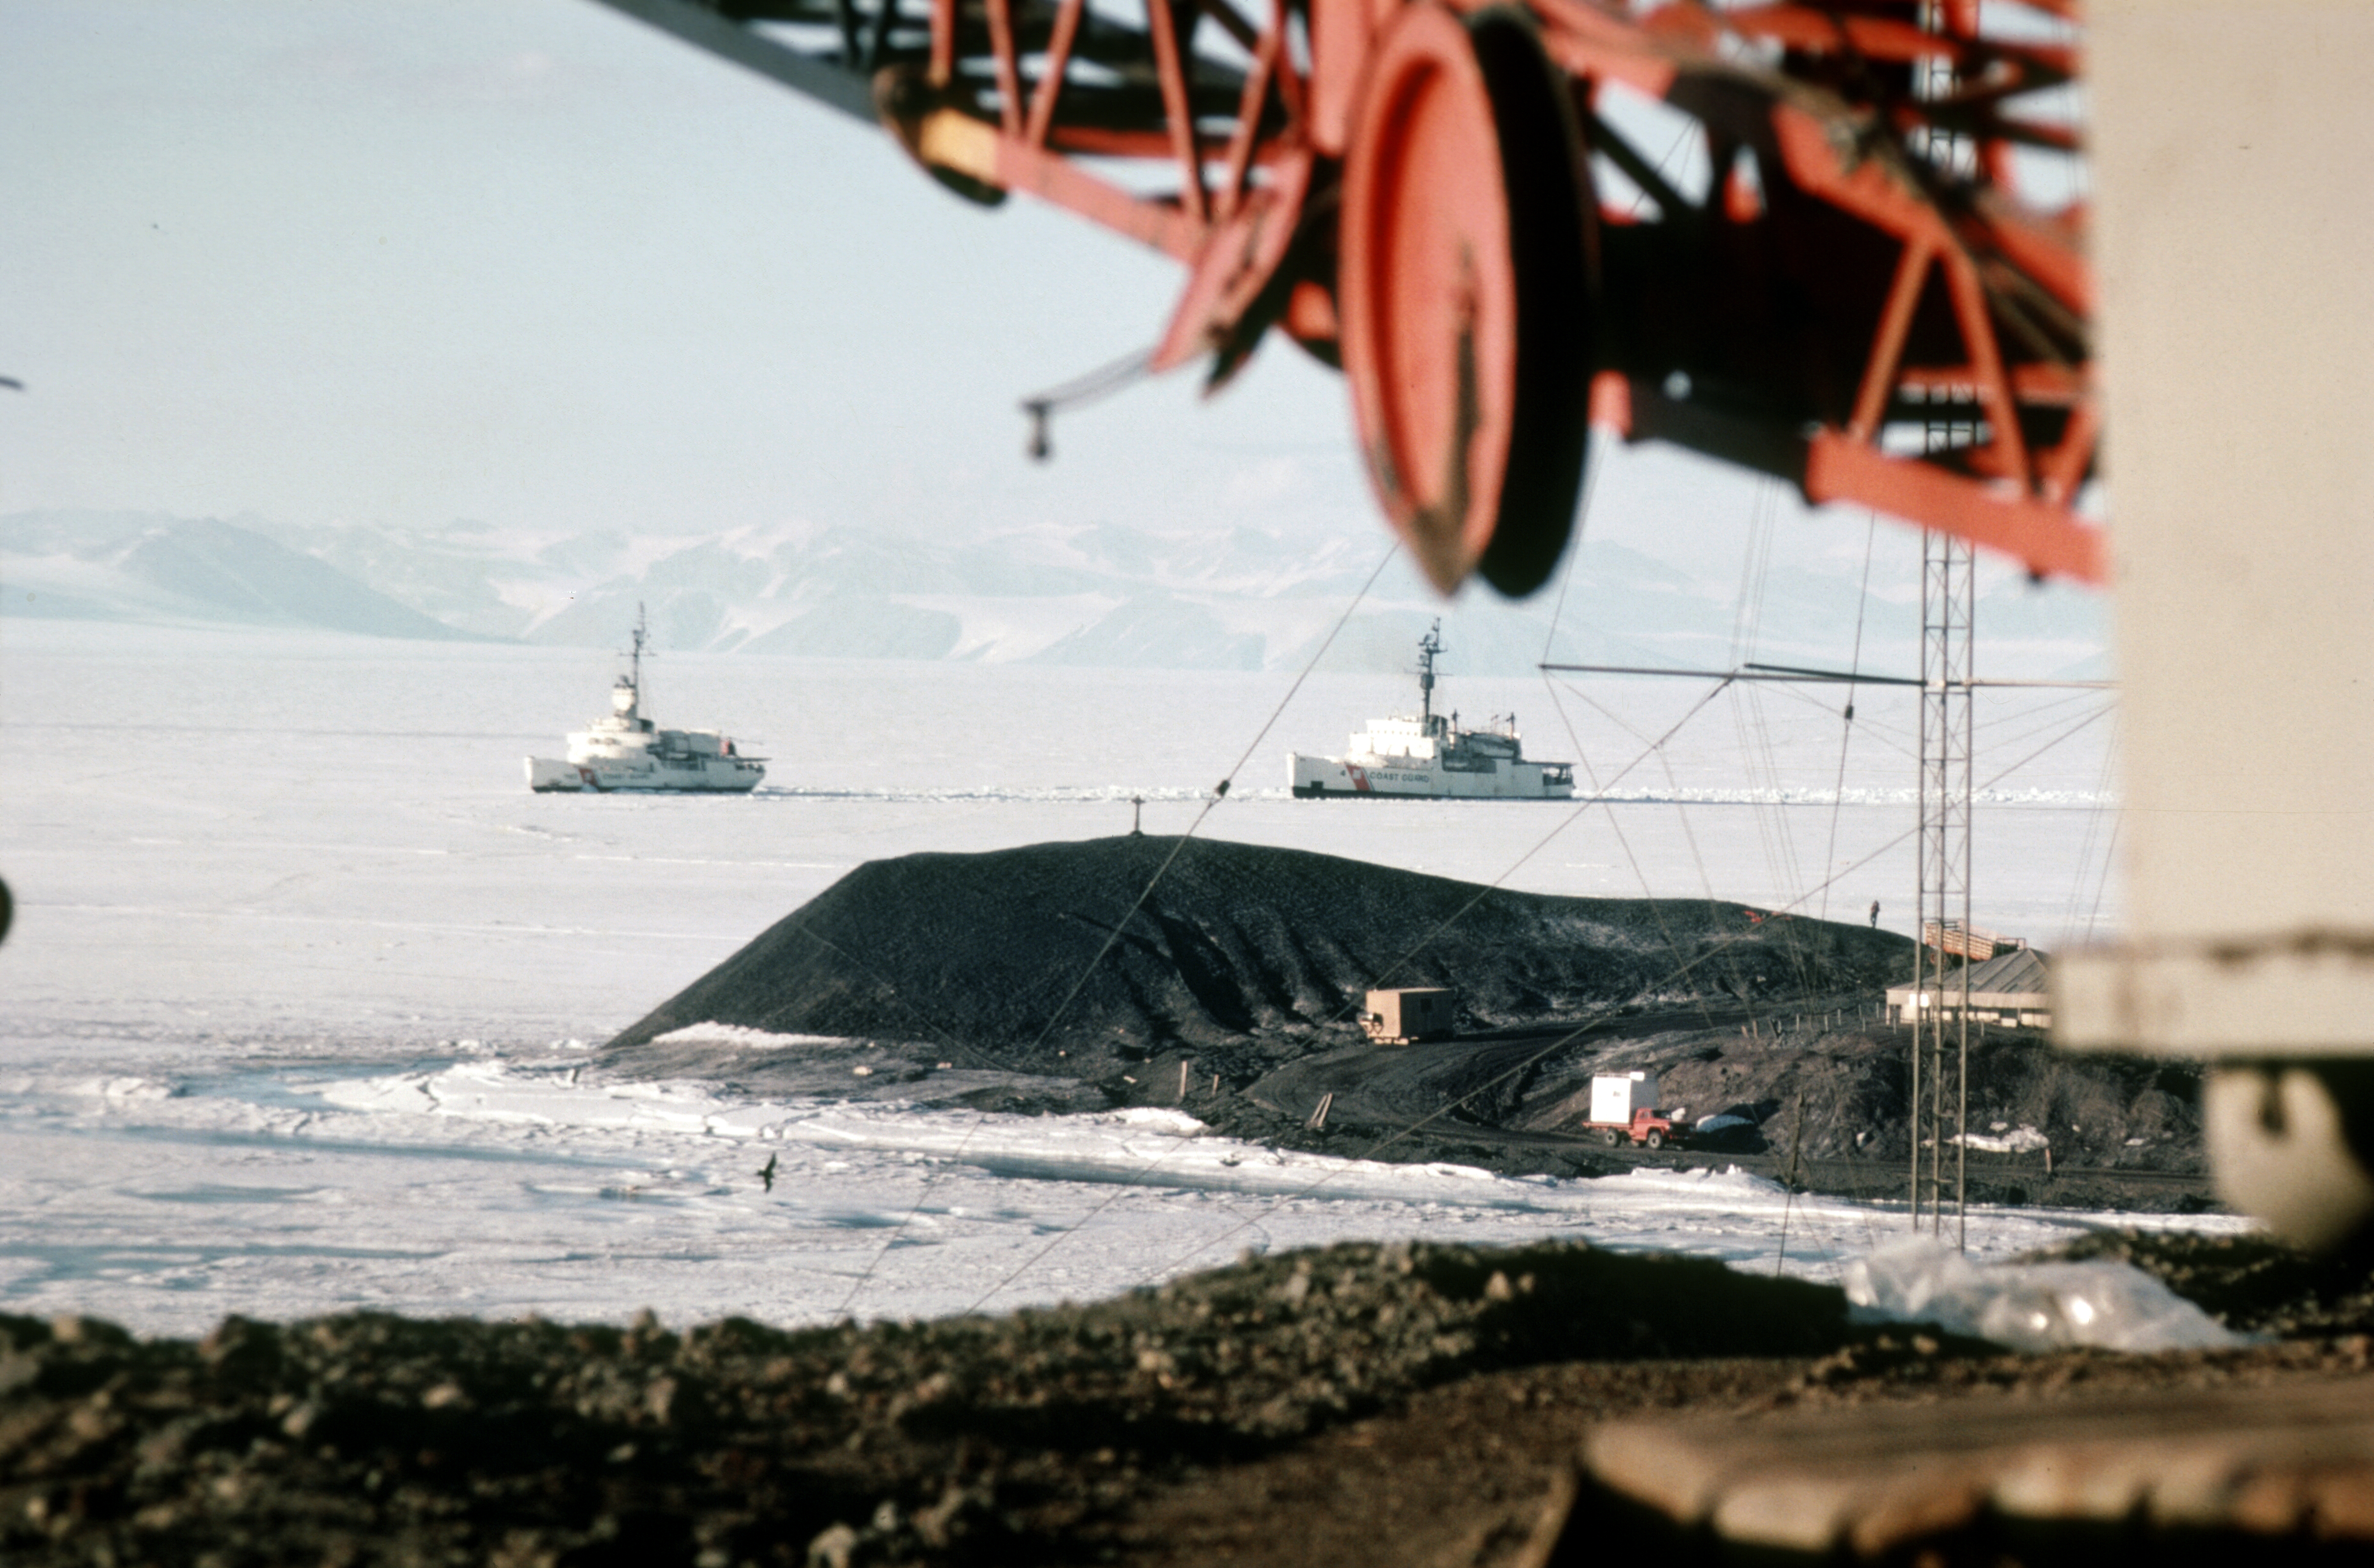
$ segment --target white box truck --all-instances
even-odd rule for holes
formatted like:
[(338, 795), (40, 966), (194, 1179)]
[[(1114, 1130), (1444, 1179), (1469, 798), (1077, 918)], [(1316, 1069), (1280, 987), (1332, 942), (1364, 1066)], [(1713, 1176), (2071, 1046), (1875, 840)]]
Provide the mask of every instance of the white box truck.
[(1611, 1148), (1628, 1141), (1654, 1150), (1681, 1138), (1684, 1131), (1673, 1114), (1659, 1108), (1660, 1088), (1655, 1074), (1638, 1070), (1621, 1074), (1596, 1074), (1592, 1080), (1590, 1114), (1583, 1130), (1596, 1132)]

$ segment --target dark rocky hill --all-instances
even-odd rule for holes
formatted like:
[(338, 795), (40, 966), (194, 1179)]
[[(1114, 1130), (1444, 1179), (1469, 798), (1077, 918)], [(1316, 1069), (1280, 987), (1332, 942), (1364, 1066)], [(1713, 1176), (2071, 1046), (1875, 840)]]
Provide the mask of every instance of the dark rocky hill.
[[(1357, 1038), (1351, 1016), (1368, 987), (1381, 984), (1456, 986), (1465, 1028), (1490, 1028), (1639, 1008), (1874, 990), (1910, 965), (1906, 939), (1870, 928), (1782, 917), (1718, 901), (1562, 898), (1500, 890), (1317, 854), (1208, 840), (1127, 836), (971, 855), (923, 854), (863, 865), (609, 1043), (617, 1062), (659, 1035), (701, 1022), (780, 1032), (932, 1043), (971, 1066), (1079, 1074), (1097, 1059), (1140, 1060), (1184, 1047), (1216, 1067), (1233, 1043), (1302, 1041), (1311, 1049)], [(1132, 906), (1172, 852), (1177, 857), (1140, 908)]]

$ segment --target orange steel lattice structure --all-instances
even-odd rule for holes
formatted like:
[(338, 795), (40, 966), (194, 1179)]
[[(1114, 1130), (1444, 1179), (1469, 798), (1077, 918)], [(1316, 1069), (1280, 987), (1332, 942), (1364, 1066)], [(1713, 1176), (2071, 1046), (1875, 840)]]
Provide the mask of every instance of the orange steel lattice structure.
[[(1386, 513), (1430, 579), (1447, 593), (1475, 571), (1512, 595), (1537, 587), (1558, 560), (1578, 502), (1590, 421), (1636, 441), (1664, 440), (1789, 480), (1812, 502), (1853, 501), (2014, 556), (2035, 573), (2104, 581), (2104, 536), (2075, 510), (2099, 446), (2082, 208), (2033, 210), (2011, 188), (2014, 147), (2075, 151), (2071, 131), (2024, 108), (2078, 72), (2074, 0), (1994, 0), (2041, 23), (2026, 41), (1980, 30), (1977, 0), (1810, 0), (1717, 8), (1695, 0), (1636, 6), (1586, 0), (1273, 0), (1260, 16), (1216, 0), (603, 0), (888, 129), (934, 177), (976, 201), (1028, 192), (1176, 257), (1188, 278), (1150, 362), (1158, 371), (1210, 356), (1212, 385), (1224, 384), (1272, 329), (1346, 371), (1369, 473)], [(1711, 177), (1694, 199), (1609, 122), (1604, 96), (1628, 89), (1693, 121)], [(1603, 200), (1596, 168), (1619, 170), (1639, 199)], [(1942, 446), (1921, 438), (1943, 419), (1963, 434)], [(1949, 66), (1950, 92), (1914, 90)]]

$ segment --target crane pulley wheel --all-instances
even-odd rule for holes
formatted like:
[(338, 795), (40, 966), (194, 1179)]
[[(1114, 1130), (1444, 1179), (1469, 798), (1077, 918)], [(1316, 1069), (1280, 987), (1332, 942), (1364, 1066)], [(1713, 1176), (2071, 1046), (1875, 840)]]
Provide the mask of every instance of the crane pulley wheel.
[(1587, 202), (1574, 112), (1523, 12), (1493, 8), (1464, 20), (1437, 4), (1404, 6), (1376, 42), (1345, 160), (1339, 273), (1343, 357), (1369, 476), (1387, 513), (1429, 581), (1448, 594), (1474, 569), (1505, 595), (1523, 595), (1540, 584), (1556, 565), (1573, 523), (1587, 442), (1587, 400), (1592, 357)]

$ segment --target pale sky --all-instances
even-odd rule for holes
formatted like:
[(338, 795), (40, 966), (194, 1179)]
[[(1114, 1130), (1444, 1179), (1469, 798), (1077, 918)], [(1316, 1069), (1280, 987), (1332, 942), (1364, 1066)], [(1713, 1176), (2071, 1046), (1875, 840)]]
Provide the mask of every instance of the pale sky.
[[(1385, 540), (1354, 451), (1342, 381), (1276, 338), (1228, 394), (1205, 402), (1193, 370), (1059, 420), (1052, 465), (1026, 462), (1017, 399), (1149, 345), (1185, 276), (1174, 263), (1023, 196), (983, 212), (923, 178), (887, 136), (583, 0), (11, 0), (0, 26), (0, 369), (30, 390), (0, 397), (0, 512), (66, 507), (428, 526), (466, 517), (511, 530), (699, 534), (787, 523), (876, 525), (931, 535), (1041, 523), (1311, 529)], [(1760, 490), (1753, 477), (1669, 449), (1609, 450), (1603, 442), (1590, 530), (1730, 584)], [(1811, 515), (1781, 492), (1781, 550), (1861, 561), (1865, 513)], [(1918, 559), (1910, 529), (1882, 528), (1887, 556)]]

